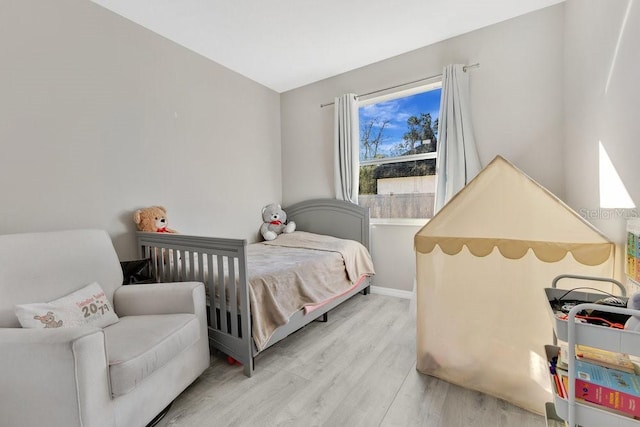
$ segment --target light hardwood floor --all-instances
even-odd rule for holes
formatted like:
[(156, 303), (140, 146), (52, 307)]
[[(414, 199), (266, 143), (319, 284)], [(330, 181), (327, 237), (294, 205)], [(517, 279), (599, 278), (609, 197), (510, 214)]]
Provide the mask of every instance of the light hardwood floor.
[(258, 356), (254, 375), (250, 378), (244, 377), (241, 367), (229, 365), (220, 353), (213, 353), (210, 367), (175, 402), (162, 422), (164, 426), (420, 426), (447, 427), (488, 426), (545, 427), (544, 418), (511, 405), (506, 402), (417, 372), (415, 368), (415, 318), (408, 300), (374, 294), (365, 296), (360, 294), (330, 312), (328, 323), (314, 322)]

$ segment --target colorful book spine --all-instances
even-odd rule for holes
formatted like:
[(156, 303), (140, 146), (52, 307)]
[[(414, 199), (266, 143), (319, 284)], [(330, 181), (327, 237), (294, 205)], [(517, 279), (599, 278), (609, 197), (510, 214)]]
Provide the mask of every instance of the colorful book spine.
[(640, 398), (605, 387), (596, 385), (576, 378), (576, 397), (584, 400), (615, 411), (620, 412), (636, 417), (640, 417)]
[(637, 218), (627, 220), (627, 234), (626, 255), (625, 272), (627, 276), (636, 281), (640, 282), (640, 220)]
[(552, 373), (551, 375), (555, 384), (556, 392), (561, 398), (566, 399), (567, 397), (565, 390), (565, 386), (562, 383), (560, 378), (562, 374), (559, 372), (555, 373)]
[(576, 397), (601, 406), (636, 417), (640, 417), (640, 377), (636, 375), (617, 370), (610, 369), (577, 360), (576, 363), (576, 378), (575, 383)]

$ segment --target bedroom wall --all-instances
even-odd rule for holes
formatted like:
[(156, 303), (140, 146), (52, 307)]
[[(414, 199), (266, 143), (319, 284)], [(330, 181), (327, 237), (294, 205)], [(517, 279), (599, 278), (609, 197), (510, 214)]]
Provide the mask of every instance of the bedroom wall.
[(3, 154), (0, 158), (0, 233), (22, 232), (87, 227), (107, 228), (112, 237), (121, 260), (136, 257), (132, 212), (139, 207), (160, 204), (168, 208), (171, 226), (183, 233), (254, 239), (261, 223), (260, 210), (268, 202), (281, 200), (280, 98), (279, 94), (188, 50), (91, 2), (80, 0), (3, 0), (0, 4), (0, 138)]
[[(484, 166), (499, 153), (557, 195), (563, 197), (563, 93), (562, 78), (564, 46), (563, 39), (564, 4), (560, 4), (431, 45), (282, 94), (281, 98), (283, 193), (285, 205), (311, 197), (334, 197), (333, 168), (333, 106), (320, 108), (320, 104), (332, 102), (335, 96), (348, 92), (365, 93), (440, 73), (444, 65), (451, 63), (480, 63), (480, 67), (471, 71), (470, 84), (473, 120), (481, 161)], [(415, 266), (413, 251), (413, 236), (420, 226), (404, 227), (377, 225), (372, 231), (372, 249), (378, 272), (374, 285), (407, 291), (412, 289)], [(393, 257), (375, 255), (393, 253)]]
[(637, 55), (640, 50), (640, 4), (631, 0), (612, 2), (600, 0), (568, 0), (566, 4), (566, 23), (565, 95), (566, 139), (563, 169), (568, 203), (576, 210), (585, 212), (587, 219), (620, 245), (624, 245), (626, 221), (628, 217), (638, 216), (638, 210), (600, 209), (600, 191), (608, 191), (599, 188), (598, 143), (602, 143), (627, 190), (631, 198), (636, 204), (640, 203), (640, 175), (638, 171), (640, 123), (640, 82), (640, 62)]

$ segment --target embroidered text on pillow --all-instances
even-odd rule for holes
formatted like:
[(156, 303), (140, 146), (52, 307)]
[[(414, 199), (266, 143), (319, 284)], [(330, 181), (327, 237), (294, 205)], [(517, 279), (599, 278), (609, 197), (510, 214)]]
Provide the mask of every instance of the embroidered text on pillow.
[(15, 312), (22, 327), (29, 328), (50, 328), (69, 327), (89, 325), (99, 327), (104, 327), (116, 323), (119, 319), (105, 293), (98, 283), (94, 282), (74, 292), (56, 300), (45, 303), (21, 304), (15, 306)]

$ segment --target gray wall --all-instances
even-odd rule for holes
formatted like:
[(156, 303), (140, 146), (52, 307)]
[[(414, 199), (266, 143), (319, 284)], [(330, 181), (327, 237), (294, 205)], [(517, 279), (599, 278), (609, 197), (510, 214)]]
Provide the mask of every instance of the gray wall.
[[(445, 63), (482, 63), (471, 75), (474, 122), (482, 164), (501, 154), (577, 209), (598, 210), (597, 143), (602, 141), (634, 201), (640, 201), (640, 182), (636, 179), (640, 107), (639, 63), (634, 55), (640, 49), (640, 6), (626, 1), (574, 0), (438, 43), (280, 95), (94, 4), (81, 0), (3, 0), (0, 4), (0, 157), (0, 233), (91, 227), (105, 228), (111, 233), (122, 260), (135, 256), (131, 212), (139, 207), (161, 203), (168, 208), (172, 227), (184, 233), (255, 239), (261, 221), (259, 211), (264, 204), (281, 200), (285, 205), (313, 197), (333, 197), (333, 108), (318, 106), (347, 91), (362, 93), (439, 73)], [(403, 290), (411, 289), (413, 273), (412, 236), (420, 226), (381, 226), (373, 228), (373, 253), (380, 273), (376, 285)], [(618, 242), (623, 242), (625, 217), (633, 213), (607, 213), (589, 220)], [(630, 3), (625, 29), (620, 32)]]
[(3, 153), (0, 158), (0, 233), (6, 233), (86, 227), (106, 228), (113, 237), (121, 260), (135, 257), (132, 212), (138, 208), (160, 203), (168, 209), (171, 226), (183, 233), (254, 239), (262, 222), (260, 212), (263, 205), (281, 199), (280, 95), (90, 2), (82, 0), (3, 0), (0, 4), (0, 142)]
[(640, 73), (640, 5), (637, 1), (569, 0), (566, 4), (566, 9), (565, 108), (566, 130), (564, 176), (568, 204), (578, 211), (587, 210), (590, 221), (620, 245), (624, 244), (626, 220), (628, 216), (637, 215), (637, 210), (601, 210), (599, 204), (598, 143), (601, 141), (619, 175), (634, 202), (640, 203), (639, 161), (640, 157), (640, 84), (638, 80)]
[[(563, 58), (564, 46), (563, 39), (564, 7), (560, 4), (432, 45), (285, 93), (281, 97), (283, 189), (284, 201), (288, 204), (310, 197), (334, 197), (333, 168), (333, 106), (320, 108), (320, 104), (333, 101), (333, 97), (347, 92), (364, 93), (440, 73), (444, 65), (451, 63), (481, 63), (480, 68), (472, 70), (470, 78), (473, 120), (481, 161), (484, 166), (499, 153), (557, 195), (563, 197)], [(415, 268), (412, 239), (419, 226), (412, 228), (380, 225), (372, 230), (373, 253), (378, 275), (374, 281), (375, 285), (403, 290), (411, 290)], [(398, 268), (398, 258), (408, 261)], [(381, 256), (393, 253), (397, 256)]]
[(471, 92), (473, 120), (482, 164), (486, 164), (499, 153), (558, 195), (562, 194), (563, 95), (562, 91), (563, 45), (563, 4), (548, 8), (432, 45), (282, 94), (283, 193), (286, 203), (293, 203), (312, 195), (333, 197), (333, 106), (319, 108), (320, 104), (334, 101), (334, 97), (347, 92), (364, 93), (440, 73), (444, 65), (451, 63), (480, 63), (481, 67), (471, 71)]

